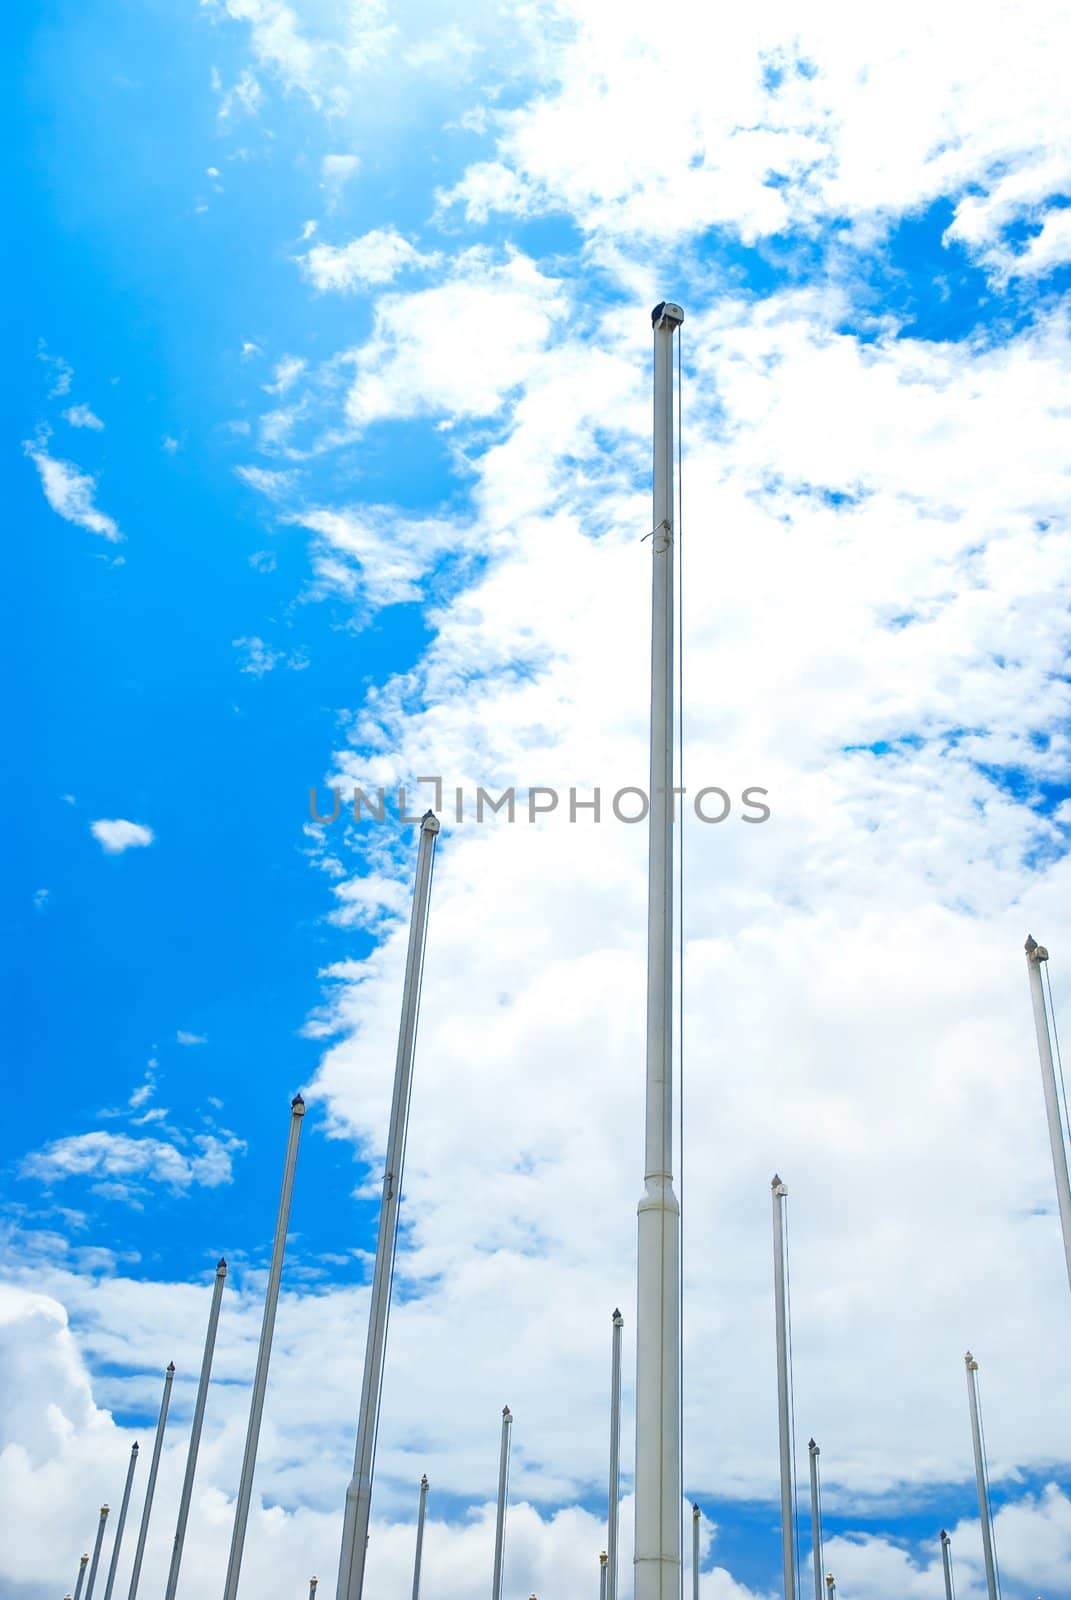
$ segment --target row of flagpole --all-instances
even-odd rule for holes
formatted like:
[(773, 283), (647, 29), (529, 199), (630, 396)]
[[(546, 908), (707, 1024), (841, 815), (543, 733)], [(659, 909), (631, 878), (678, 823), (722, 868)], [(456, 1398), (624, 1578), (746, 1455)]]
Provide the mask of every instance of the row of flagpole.
[[(663, 300), (653, 310), (654, 374), (651, 685), (646, 1108), (644, 1192), (638, 1207), (634, 1600), (677, 1600), (682, 1576), (680, 1513), (680, 1210), (673, 1184), (673, 911), (675, 731), (675, 519), (673, 397), (673, 342), (685, 315), (679, 306)], [(346, 1495), (336, 1600), (362, 1600), (375, 1456), (434, 852), (439, 822), (429, 810), (421, 824), (353, 1471)], [(237, 1600), (304, 1103), (299, 1094), (294, 1102), (223, 1600)], [(787, 1191), (776, 1176), (773, 1183), (784, 1600), (796, 1600), (790, 1343), (783, 1202)], [(1071, 1189), (1041, 974), (1049, 953), (1030, 938), (1026, 946), (1067, 1269), (1071, 1283)], [(621, 1318), (614, 1312), (611, 1396), (611, 1458), (608, 1550), (599, 1570), (608, 1600), (616, 1600)], [(207, 1343), (166, 1598), (174, 1600), (212, 1356)], [(508, 1406), (503, 1412), (492, 1600), (501, 1600), (504, 1524), (511, 1416)], [(128, 1600), (135, 1600), (174, 1370), (168, 1369)], [(79, 1572), (77, 1600), (91, 1600), (107, 1516), (103, 1506), (85, 1597), (86, 1557)], [(976, 1364), (967, 1356), (972, 1422), (977, 1420)], [(414, 1599), (417, 1591), (427, 1482), (422, 1484)], [(817, 1530), (817, 1450), (812, 1447), (812, 1516)], [(991, 1600), (999, 1600), (989, 1540), (986, 1563)], [(115, 1543), (120, 1539), (134, 1466), (133, 1453)], [(698, 1580), (698, 1514), (693, 1514), (695, 1586)], [(976, 1446), (980, 1501), (985, 1462)], [(821, 1559), (815, 1557), (816, 1600), (820, 1600)], [(217, 1271), (215, 1319), (223, 1276)]]

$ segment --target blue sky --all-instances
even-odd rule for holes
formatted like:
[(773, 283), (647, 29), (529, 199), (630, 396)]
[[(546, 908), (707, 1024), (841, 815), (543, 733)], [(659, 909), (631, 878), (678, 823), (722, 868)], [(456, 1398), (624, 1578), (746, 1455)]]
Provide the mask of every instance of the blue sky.
[[(6, 1217), (0, 1325), (24, 1398), (0, 1418), (0, 1479), (27, 1533), (0, 1557), (6, 1593), (29, 1600), (70, 1586), (100, 1498), (116, 1499), (131, 1438), (148, 1436), (166, 1360), (180, 1368), (149, 1571), (165, 1561), (213, 1263), (232, 1262), (186, 1583), (221, 1582), (291, 1094), (309, 1098), (246, 1580), (333, 1572), (359, 1377), (415, 838), (395, 825), (310, 824), (308, 790), (446, 783), (376, 1493), (375, 1575), (385, 1598), (407, 1592), (416, 1483), (433, 1479), (428, 1561), (447, 1600), (488, 1564), (498, 1414), (516, 1412), (508, 1593), (587, 1594), (602, 1541), (608, 1314), (622, 1304), (630, 1369), (642, 1073), (643, 831), (612, 822), (474, 823), (476, 785), (615, 790), (646, 772), (650, 305), (668, 295), (684, 304), (685, 770), (694, 783), (769, 789), (768, 825), (685, 823), (685, 1073), (686, 1491), (704, 1504), (703, 1600), (754, 1600), (779, 1584), (767, 1184), (777, 1166), (793, 1194), (799, 1428), (823, 1442), (830, 1551), (844, 1600), (938, 1592), (937, 1527), (952, 1527), (961, 1600), (983, 1595), (963, 1393), (962, 1349), (981, 1355), (1006, 1600), (1071, 1595), (1071, 1398), (1037, 1393), (1036, 1372), (1061, 1359), (1067, 1304), (1020, 948), (1028, 928), (1051, 945), (1058, 1007), (1068, 883), (1067, 452), (1071, 182), (1065, 99), (1066, 17), (1036, 0), (1017, 26), (963, 12), (861, 19), (824, 4), (727, 22), (675, 2), (656, 37), (643, 7), (577, 0), (474, 4), (450, 20), (421, 0), (163, 0), (150, 6), (50, 4), (12, 24), (20, 250), (9, 255), (5, 606), (10, 764), (3, 929), (18, 1110), (0, 1134)], [(56, 1485), (80, 1522), (52, 1520)]]

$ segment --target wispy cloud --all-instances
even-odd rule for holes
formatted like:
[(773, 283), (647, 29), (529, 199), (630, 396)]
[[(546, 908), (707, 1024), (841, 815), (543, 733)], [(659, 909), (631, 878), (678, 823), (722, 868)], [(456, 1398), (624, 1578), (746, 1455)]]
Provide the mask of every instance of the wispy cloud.
[(100, 819), (90, 823), (91, 831), (106, 853), (118, 854), (130, 848), (147, 847), (154, 842), (155, 835), (150, 827), (124, 819)]
[(195, 1046), (202, 1045), (207, 1043), (207, 1037), (199, 1034), (180, 1029), (176, 1033), (176, 1039), (179, 1044), (185, 1046)]
[(271, 672), (280, 664), (292, 671), (303, 671), (310, 664), (307, 655), (302, 651), (287, 652), (274, 649), (258, 636), (236, 638), (231, 643), (243, 655), (238, 669), (243, 673), (259, 677)]
[(34, 440), (23, 441), (23, 450), (38, 470), (46, 499), (53, 510), (66, 520), (114, 542), (124, 538), (115, 520), (98, 509), (94, 503), (97, 482), (91, 475), (83, 473), (75, 464), (52, 456), (47, 449), (48, 430), (41, 430)]
[(91, 409), (87, 404), (81, 403), (66, 409), (62, 414), (64, 418), (72, 427), (97, 431), (103, 431), (105, 426), (103, 422)]

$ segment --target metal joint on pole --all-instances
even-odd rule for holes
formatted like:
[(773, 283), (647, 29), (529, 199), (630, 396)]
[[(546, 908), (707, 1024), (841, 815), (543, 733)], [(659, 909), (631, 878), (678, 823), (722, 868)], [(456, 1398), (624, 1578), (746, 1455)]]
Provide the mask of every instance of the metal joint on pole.
[(681, 1580), (680, 1381), (680, 1209), (673, 1183), (673, 999), (674, 725), (674, 569), (675, 513), (673, 441), (673, 335), (684, 319), (681, 307), (663, 300), (651, 312), (654, 343), (652, 594), (645, 1138), (644, 1192), (638, 1207), (634, 1600), (678, 1600)]
[(174, 1362), (170, 1362), (166, 1370), (163, 1394), (156, 1430), (132, 1573), (127, 1600), (135, 1600), (139, 1583), (163, 1442), (169, 1404), (175, 1372)]
[(965, 1354), (965, 1361), (978, 1501), (982, 1533), (988, 1600), (1000, 1600), (990, 1511), (986, 1465), (982, 1442), (980, 1409), (977, 1386), (978, 1364), (969, 1350)]
[[(236, 1600), (249, 1512), (281, 1278), (300, 1136), (306, 1104), (300, 1093), (293, 1096), (283, 1178), (275, 1231), (249, 1416), (223, 1600)], [(217, 1274), (217, 1286), (222, 1281)]]
[(435, 844), (441, 825), (430, 809), (421, 820), (416, 876), (408, 942), (401, 1015), (362, 1380), (353, 1473), (346, 1492), (336, 1600), (362, 1600), (369, 1533), (372, 1484), (401, 1191)]
[(1028, 935), (1025, 946), (1047, 1121), (1068, 1280), (1071, 1287), (1071, 1179), (1060, 1108), (1041, 968), (1049, 958), (1049, 951)]
[(134, 1475), (139, 1453), (139, 1444), (135, 1441), (132, 1446), (120, 1509), (115, 1532), (114, 1542), (107, 1575), (104, 1593), (104, 1600), (112, 1600), (112, 1594), (115, 1581)]
[(228, 1265), (222, 1256), (217, 1265), (205, 1343), (176, 1526), (176, 1530), (166, 1587), (165, 1600), (175, 1600), (187, 1527), (208, 1390), (223, 1289)]

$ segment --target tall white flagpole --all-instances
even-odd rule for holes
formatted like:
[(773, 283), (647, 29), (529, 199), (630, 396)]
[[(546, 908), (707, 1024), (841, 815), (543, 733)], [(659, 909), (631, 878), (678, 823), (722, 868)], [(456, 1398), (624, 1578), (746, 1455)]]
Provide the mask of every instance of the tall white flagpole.
[(87, 1569), (90, 1558), (87, 1551), (80, 1558), (80, 1567), (74, 1593), (74, 1600), (80, 1600), (81, 1595)]
[(103, 1504), (100, 1509), (100, 1517), (87, 1582), (85, 1600), (91, 1600), (96, 1578), (105, 1528), (109, 1512), (109, 1504)]
[(945, 1593), (945, 1600), (954, 1600), (954, 1594), (950, 1548), (950, 1538), (946, 1530), (942, 1529), (940, 1534), (942, 1554), (942, 1559)]
[(500, 1448), (500, 1457), (496, 1517), (496, 1525), (492, 1590), (492, 1600), (502, 1600), (502, 1592), (504, 1561), (504, 1537), (511, 1428), (513, 1417), (508, 1405), (503, 1408)]
[(422, 819), (403, 991), (403, 999), (369, 1315), (353, 1472), (346, 1494), (336, 1600), (362, 1600), (369, 1529), (374, 1458), (395, 1253), (420, 992), (435, 842), (441, 826), (430, 809)]
[(776, 1174), (772, 1181), (775, 1281), (775, 1310), (782, 1532), (784, 1600), (796, 1600), (796, 1582), (790, 1396), (788, 1362), (788, 1332), (783, 1208), (788, 1189)]
[(692, 1584), (693, 1600), (699, 1600), (700, 1586), (700, 1509), (698, 1503), (693, 1503), (692, 1510)]
[(139, 1583), (154, 1495), (175, 1368), (172, 1361), (166, 1369), (163, 1395), (156, 1430), (151, 1460), (128, 1595), (128, 1600), (135, 1600)]
[(111, 1600), (116, 1575), (134, 1475), (138, 1459), (139, 1447), (136, 1440), (132, 1446), (120, 1509), (106, 1581), (103, 1600)]
[(969, 1350), (965, 1356), (965, 1360), (978, 1501), (982, 1533), (988, 1600), (1000, 1600), (997, 1580), (987, 1481), (986, 1465), (982, 1444), (980, 1411), (977, 1387), (978, 1364)]
[(644, 1193), (638, 1207), (635, 1523), (634, 1600), (678, 1600), (681, 1578), (680, 1383), (680, 1209), (673, 1185), (672, 1083), (674, 760), (674, 593), (673, 335), (684, 320), (681, 307), (664, 301), (653, 309), (654, 373), (651, 684), (645, 1158)]
[(175, 1600), (190, 1507), (209, 1384), (223, 1289), (227, 1271), (226, 1259), (221, 1257), (217, 1265), (200, 1376), (193, 1417), (173, 1547), (164, 1600)]
[(623, 1319), (620, 1310), (615, 1308), (612, 1317), (611, 1402), (610, 1429), (610, 1453), (608, 1501), (607, 1569), (606, 1574), (607, 1600), (617, 1600), (620, 1481), (621, 1368), (621, 1354)]
[(421, 1477), (418, 1513), (412, 1594), (412, 1600), (419, 1600), (423, 1543), (429, 1482), (426, 1473)]
[(1029, 935), (1025, 944), (1049, 1135), (1068, 1279), (1071, 1286), (1071, 1182), (1059, 1104), (1052, 1048), (1049, 1033), (1042, 979), (1041, 966), (1050, 959), (1048, 950)]
[(287, 1231), (305, 1103), (301, 1094), (296, 1094), (291, 1102), (291, 1114), (282, 1185), (272, 1252), (243, 1459), (224, 1592), (224, 1600), (236, 1600), (248, 1519), (281, 1279)]
[(607, 1586), (608, 1580), (607, 1575), (608, 1557), (607, 1552), (601, 1552), (599, 1557), (600, 1565), (600, 1600), (607, 1600)]
[(820, 1448), (812, 1437), (808, 1442), (809, 1456), (812, 1550), (815, 1600), (823, 1600), (822, 1574), (823, 1558), (819, 1493), (818, 1464)]

